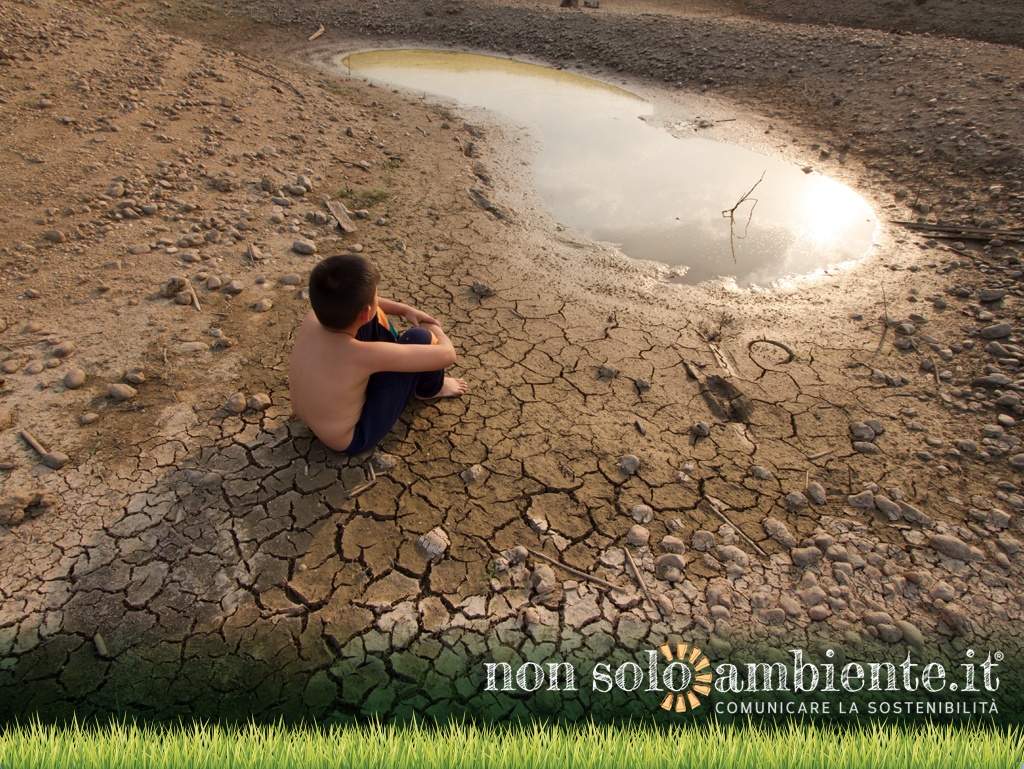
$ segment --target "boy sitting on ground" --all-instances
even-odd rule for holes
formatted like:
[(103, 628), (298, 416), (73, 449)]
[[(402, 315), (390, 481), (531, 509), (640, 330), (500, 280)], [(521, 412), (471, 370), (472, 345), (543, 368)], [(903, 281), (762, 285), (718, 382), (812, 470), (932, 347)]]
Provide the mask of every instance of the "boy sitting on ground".
[[(353, 455), (373, 447), (391, 430), (413, 395), (420, 399), (461, 396), (466, 390), (465, 380), (444, 376), (444, 369), (456, 360), (456, 349), (433, 317), (411, 306), (378, 297), (379, 269), (360, 255), (341, 255), (326, 258), (311, 271), (309, 285), (311, 309), (298, 331), (292, 352), (289, 374), (292, 410), (324, 444), (335, 450)], [(402, 315), (413, 327), (398, 337), (386, 315)]]

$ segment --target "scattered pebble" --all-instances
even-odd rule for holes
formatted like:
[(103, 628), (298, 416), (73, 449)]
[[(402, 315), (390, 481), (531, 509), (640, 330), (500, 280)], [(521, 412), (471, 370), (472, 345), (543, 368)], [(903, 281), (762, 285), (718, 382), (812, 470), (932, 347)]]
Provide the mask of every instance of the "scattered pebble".
[(109, 384), (108, 391), (110, 396), (116, 401), (126, 401), (134, 398), (137, 394), (137, 390), (128, 384), (120, 383)]
[(487, 284), (474, 280), (472, 286), (472, 292), (476, 295), (482, 298), (493, 296), (495, 292), (493, 288)]
[(483, 477), (485, 473), (485, 470), (483, 466), (479, 464), (474, 464), (474, 465), (464, 470), (460, 474), (460, 478), (468, 485), (478, 483)]
[(75, 367), (68, 370), (63, 379), (63, 382), (66, 388), (70, 390), (75, 390), (79, 388), (85, 383), (86, 377), (85, 371), (80, 368)]
[(826, 488), (816, 481), (811, 481), (807, 486), (807, 496), (813, 504), (820, 506), (826, 504), (827, 498)]
[(248, 404), (249, 409), (257, 412), (266, 410), (271, 404), (271, 399), (266, 393), (256, 393), (249, 399)]
[(650, 531), (645, 527), (638, 525), (633, 525), (626, 534), (626, 542), (633, 547), (643, 547), (648, 545), (650, 537)]
[(807, 498), (803, 493), (796, 491), (788, 493), (785, 499), (785, 505), (788, 510), (792, 512), (796, 512), (807, 507), (809, 503)]
[(309, 240), (303, 239), (296, 239), (292, 245), (292, 250), (301, 255), (312, 255), (317, 253), (317, 247), (315, 243)]
[(633, 506), (630, 510), (630, 516), (639, 524), (645, 524), (651, 522), (653, 519), (653, 510), (650, 506), (643, 504), (639, 504)]
[(238, 392), (229, 397), (225, 404), (225, 409), (232, 413), (239, 414), (246, 410), (247, 404), (247, 400), (244, 393)]
[(416, 549), (428, 560), (435, 563), (439, 562), (447, 551), (451, 544), (450, 539), (444, 530), (440, 527), (436, 527), (416, 540)]
[(637, 472), (640, 466), (640, 462), (639, 458), (631, 454), (622, 456), (619, 460), (618, 466), (626, 476), (632, 476)]

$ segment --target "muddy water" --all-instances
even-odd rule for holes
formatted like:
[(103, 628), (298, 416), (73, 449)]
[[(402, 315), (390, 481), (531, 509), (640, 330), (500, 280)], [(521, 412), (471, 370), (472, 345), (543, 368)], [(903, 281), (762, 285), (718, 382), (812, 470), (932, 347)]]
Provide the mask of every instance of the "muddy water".
[(656, 115), (651, 103), (623, 89), (564, 71), (496, 57), (440, 51), (388, 50), (347, 55), (334, 60), (345, 73), (454, 100), (464, 105), (497, 111), (536, 132), (542, 144), (534, 163), (535, 188), (557, 221), (592, 238), (617, 244), (627, 256), (666, 263), (675, 279), (688, 283), (724, 278), (742, 287), (769, 286), (787, 278), (808, 275), (863, 257), (872, 245), (878, 222), (868, 204), (849, 187), (786, 162), (745, 148), (699, 138), (685, 117)]

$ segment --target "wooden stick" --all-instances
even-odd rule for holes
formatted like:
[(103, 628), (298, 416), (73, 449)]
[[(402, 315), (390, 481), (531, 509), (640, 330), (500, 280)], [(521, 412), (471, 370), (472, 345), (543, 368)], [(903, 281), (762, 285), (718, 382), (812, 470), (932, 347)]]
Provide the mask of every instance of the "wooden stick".
[(807, 457), (807, 461), (814, 461), (834, 452), (834, 449), (831, 448), (826, 450)]
[(654, 608), (656, 613), (661, 616), (660, 606), (654, 601), (640, 572), (639, 569), (627, 547), (624, 547), (623, 550), (634, 573), (636, 580), (647, 600)]
[(996, 237), (997, 236), (1009, 236), (1024, 237), (1024, 230), (1001, 230), (985, 228), (981, 228), (963, 227), (955, 226), (908, 222), (895, 220), (890, 220), (892, 223), (900, 225), (910, 229), (955, 233), (969, 233)]
[(572, 575), (618, 591), (624, 591), (625, 589), (619, 586), (564, 564), (553, 558), (542, 553), (529, 548), (526, 548), (531, 555), (561, 568)]
[(325, 28), (322, 23), (317, 30), (308, 38), (309, 41), (313, 41), (317, 39), (324, 34)]
[(303, 100), (306, 98), (303, 93), (290, 83), (282, 78), (248, 65), (240, 61), (236, 58), (234, 62), (236, 65), (270, 79), (280, 82), (288, 87)]
[(357, 486), (346, 492), (346, 499), (352, 499), (366, 491), (377, 483), (375, 478)]
[(735, 524), (728, 518), (720, 508), (719, 505), (724, 507), (724, 503), (721, 503), (706, 495), (702, 499), (710, 508), (713, 513), (730, 526), (749, 544), (753, 547), (758, 554), (766, 558), (768, 554), (749, 537)]
[(356, 232), (358, 228), (349, 216), (344, 207), (340, 204), (324, 197), (323, 201), (328, 210), (335, 219), (339, 227), (343, 232), (348, 233)]
[(22, 429), (20, 432), (21, 437), (41, 456), (43, 456), (49, 452), (41, 445), (27, 429)]

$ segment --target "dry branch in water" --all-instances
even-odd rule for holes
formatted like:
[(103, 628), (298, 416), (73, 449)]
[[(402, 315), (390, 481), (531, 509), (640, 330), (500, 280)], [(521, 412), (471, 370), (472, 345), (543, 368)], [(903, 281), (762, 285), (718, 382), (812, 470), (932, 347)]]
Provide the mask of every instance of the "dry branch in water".
[[(763, 171), (758, 181), (742, 196), (739, 199), (733, 207), (722, 211), (722, 217), (730, 219), (730, 246), (733, 260), (735, 265), (736, 259), (734, 241), (737, 238), (742, 239), (746, 237), (750, 222), (752, 218), (753, 211), (757, 203), (757, 199), (750, 199), (749, 196), (763, 180), (766, 171)], [(748, 219), (742, 236), (735, 236), (734, 225), (735, 227), (735, 212), (743, 203), (749, 200), (753, 203), (749, 212)]]

